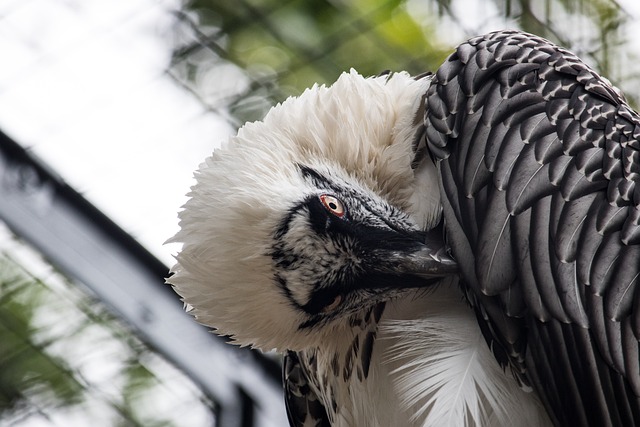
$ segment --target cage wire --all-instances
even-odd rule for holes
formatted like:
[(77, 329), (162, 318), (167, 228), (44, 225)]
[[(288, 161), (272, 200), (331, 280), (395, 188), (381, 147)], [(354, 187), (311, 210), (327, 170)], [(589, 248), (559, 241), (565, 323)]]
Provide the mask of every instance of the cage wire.
[[(619, 85), (635, 100), (638, 93), (638, 70), (626, 65), (636, 60), (630, 27), (633, 23), (621, 4), (613, 1), (545, 2), (533, 7), (528, 1), (499, 1), (482, 3), (485, 11), (474, 19), (460, 12), (461, 1), (376, 1), (340, 0), (312, 2), (301, 0), (240, 0), (234, 1), (192, 0), (173, 10), (174, 26), (171, 63), (167, 67), (166, 74), (200, 101), (205, 109), (223, 117), (236, 127), (249, 120), (259, 120), (271, 106), (315, 83), (329, 84), (351, 67), (368, 76), (388, 69), (416, 74), (435, 70), (455, 45), (466, 37), (501, 27), (518, 27), (540, 34), (574, 50)], [(49, 264), (38, 253), (0, 223), (0, 426), (86, 425), (91, 420), (97, 425), (132, 426), (202, 426), (215, 424), (216, 405), (199, 389), (198, 385), (137, 336), (136, 331)], [(3, 17), (20, 9), (7, 7), (2, 10)]]
[(617, 1), (591, 1), (559, 2), (446, 0), (366, 1), (351, 0), (310, 2), (299, 0), (239, 0), (233, 3), (210, 0), (193, 0), (185, 3), (182, 9), (176, 12), (175, 50), (169, 74), (196, 95), (207, 107), (224, 114), (237, 127), (247, 121), (260, 119), (271, 106), (315, 83), (330, 84), (343, 72), (353, 67), (363, 75), (375, 75), (383, 71), (406, 71), (414, 75), (436, 70), (455, 45), (470, 37), (500, 28), (518, 28), (538, 34), (572, 50), (626, 91), (634, 101), (638, 90), (638, 71), (626, 66), (634, 57), (632, 19), (625, 7)]
[(405, 1), (361, 2), (361, 7), (354, 7), (353, 2), (324, 2), (310, 3), (299, 0), (218, 2), (206, 1), (187, 2), (181, 10), (175, 12), (176, 26), (173, 60), (168, 70), (169, 74), (198, 97), (209, 108), (224, 115), (236, 128), (247, 121), (260, 119), (270, 107), (314, 84), (330, 84), (343, 72), (353, 67), (365, 75), (374, 75), (391, 68), (417, 74), (433, 68), (443, 60), (450, 47), (436, 39), (427, 37), (432, 30), (414, 20)]
[(85, 425), (92, 420), (103, 426), (147, 426), (214, 425), (213, 404), (193, 382), (140, 340), (131, 329), (93, 298), (53, 268), (36, 252), (0, 224), (0, 367), (0, 426)]

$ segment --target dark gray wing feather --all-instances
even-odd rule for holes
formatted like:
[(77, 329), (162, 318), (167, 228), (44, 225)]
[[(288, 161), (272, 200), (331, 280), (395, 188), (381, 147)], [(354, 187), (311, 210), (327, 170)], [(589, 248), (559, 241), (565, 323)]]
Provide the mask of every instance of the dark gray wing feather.
[(291, 427), (330, 427), (330, 425), (325, 408), (315, 394), (310, 386), (306, 367), (295, 352), (290, 351), (285, 354), (283, 364), (283, 382), (285, 390), (285, 401), (289, 422)]
[(640, 425), (640, 366), (638, 341), (640, 330), (640, 119), (613, 87), (572, 54), (539, 37), (516, 31), (502, 31), (471, 39), (459, 47), (438, 70), (427, 95), (425, 132), (429, 151), (440, 167), (444, 214), (450, 245), (460, 264), (467, 297), (475, 309), (484, 335), (500, 363), (511, 368), (521, 383), (535, 387), (557, 425)]

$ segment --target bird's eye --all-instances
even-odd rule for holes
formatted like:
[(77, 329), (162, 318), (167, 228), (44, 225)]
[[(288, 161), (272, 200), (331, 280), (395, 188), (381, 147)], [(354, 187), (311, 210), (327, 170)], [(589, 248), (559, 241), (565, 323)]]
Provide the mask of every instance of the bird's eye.
[(331, 312), (337, 308), (341, 303), (343, 299), (342, 295), (336, 295), (332, 302), (331, 302), (320, 310), (323, 313), (327, 313)]
[(331, 195), (324, 194), (319, 197), (324, 207), (337, 217), (342, 218), (346, 214), (346, 210), (342, 202), (337, 198)]

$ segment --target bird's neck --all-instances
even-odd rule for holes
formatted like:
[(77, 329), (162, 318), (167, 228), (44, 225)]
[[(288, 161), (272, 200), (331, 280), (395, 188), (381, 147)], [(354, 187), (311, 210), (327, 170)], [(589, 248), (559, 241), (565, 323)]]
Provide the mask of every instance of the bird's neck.
[(429, 292), (417, 291), (353, 316), (348, 327), (325, 346), (313, 350), (317, 363), (316, 381), (319, 395), (326, 399), (325, 406), (331, 408), (331, 402), (341, 402), (333, 416), (336, 425), (350, 425), (357, 420), (369, 420), (368, 425), (444, 426), (449, 425), (545, 425), (546, 415), (534, 394), (521, 391), (509, 373), (505, 373), (496, 362), (480, 331), (473, 311), (462, 298), (455, 282), (441, 284)]

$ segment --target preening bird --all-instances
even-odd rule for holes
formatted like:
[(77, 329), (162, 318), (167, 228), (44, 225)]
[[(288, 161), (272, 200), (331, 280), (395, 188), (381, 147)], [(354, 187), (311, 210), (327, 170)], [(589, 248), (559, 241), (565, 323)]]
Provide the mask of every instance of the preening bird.
[(501, 31), (474, 38), (460, 45), (435, 74), (412, 77), (403, 72), (365, 78), (351, 70), (329, 87), (315, 86), (273, 108), (262, 121), (247, 124), (199, 167), (188, 201), (179, 215), (181, 229), (173, 240), (183, 243), (169, 280), (198, 321), (233, 339), (236, 344), (285, 353), (285, 395), (291, 426), (441, 426), (640, 425), (640, 370), (639, 363), (640, 187), (640, 121), (618, 92), (574, 55), (541, 38), (516, 31)]

